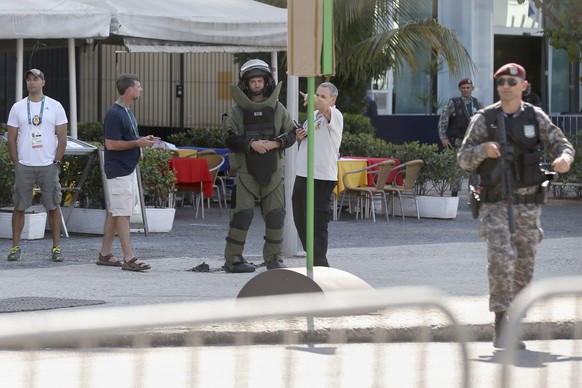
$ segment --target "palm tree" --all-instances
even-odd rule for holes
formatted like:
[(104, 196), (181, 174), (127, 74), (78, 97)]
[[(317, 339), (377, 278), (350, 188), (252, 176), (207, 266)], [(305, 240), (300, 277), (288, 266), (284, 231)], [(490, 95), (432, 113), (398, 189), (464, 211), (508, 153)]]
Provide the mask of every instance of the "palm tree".
[[(413, 71), (422, 71), (425, 62), (436, 59), (445, 63), (453, 76), (464, 72), (468, 74), (474, 72), (476, 68), (467, 51), (460, 41), (455, 31), (442, 25), (433, 18), (417, 19), (421, 11), (422, 2), (414, 0), (333, 0), (336, 71), (333, 81), (344, 93), (340, 94), (340, 98), (350, 97), (349, 104), (338, 102), (344, 108), (351, 106), (359, 113), (365, 101), (364, 97), (370, 80), (384, 75), (389, 67), (398, 71), (408, 67)], [(287, 0), (258, 0), (275, 6), (287, 7)], [(363, 104), (358, 107), (357, 102)]]

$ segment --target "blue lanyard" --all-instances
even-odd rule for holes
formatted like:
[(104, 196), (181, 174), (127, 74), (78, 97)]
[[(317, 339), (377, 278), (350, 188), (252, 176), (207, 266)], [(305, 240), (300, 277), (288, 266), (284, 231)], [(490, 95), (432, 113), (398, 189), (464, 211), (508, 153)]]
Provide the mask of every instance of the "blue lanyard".
[(131, 123), (132, 129), (136, 138), (139, 138), (139, 133), (138, 128), (137, 121), (132, 111), (126, 106), (121, 98), (117, 101), (119, 101), (120, 105), (122, 105), (126, 111)]
[(27, 103), (28, 123), (29, 125), (33, 124), (35, 126), (39, 126), (42, 122), (43, 115), (44, 111), (45, 96), (43, 95), (41, 102), (41, 106), (39, 115), (31, 118), (30, 102), (30, 98), (28, 96), (27, 99)]

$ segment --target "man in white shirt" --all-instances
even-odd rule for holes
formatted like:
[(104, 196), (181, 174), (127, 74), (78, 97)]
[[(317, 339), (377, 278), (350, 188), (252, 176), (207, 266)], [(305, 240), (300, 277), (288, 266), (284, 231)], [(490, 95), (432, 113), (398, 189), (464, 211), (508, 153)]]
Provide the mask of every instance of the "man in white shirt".
[(60, 244), (60, 227), (61, 217), (59, 205), (62, 197), (59, 176), (61, 160), (65, 152), (67, 141), (67, 117), (62, 105), (57, 101), (43, 94), (43, 88), (45, 84), (45, 77), (43, 72), (37, 69), (30, 69), (25, 74), (28, 97), (16, 102), (10, 111), (7, 126), (8, 151), (15, 171), (15, 184), (13, 190), (13, 199), (14, 209), (12, 217), (12, 231), (13, 247), (9, 250), (8, 261), (16, 261), (20, 259), (20, 241), (24, 223), (25, 210), (31, 206), (34, 185), (38, 184), (41, 190), (43, 206), (48, 210), (48, 219), (51, 230), (53, 242), (51, 253), (52, 261), (59, 262), (63, 261)]
[[(328, 246), (328, 224), (332, 215), (331, 206), (331, 196), (336, 185), (338, 172), (337, 165), (343, 130), (343, 115), (335, 106), (338, 93), (336, 86), (329, 82), (324, 82), (317, 88), (314, 98), (315, 111), (314, 134), (314, 232), (314, 266), (329, 266), (326, 255)], [(304, 250), (306, 250), (307, 196), (307, 165), (308, 143), (303, 141), (308, 134), (305, 128), (298, 128), (296, 132), (299, 149), (297, 159), (297, 174), (293, 190), (292, 201), (295, 225)], [(307, 94), (300, 92), (304, 99), (304, 105), (307, 105)]]

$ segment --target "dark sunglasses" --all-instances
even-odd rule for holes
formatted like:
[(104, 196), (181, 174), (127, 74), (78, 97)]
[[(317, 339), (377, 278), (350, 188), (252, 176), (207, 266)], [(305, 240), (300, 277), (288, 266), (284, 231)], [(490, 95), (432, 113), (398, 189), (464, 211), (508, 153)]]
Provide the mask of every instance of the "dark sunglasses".
[(499, 78), (497, 81), (497, 86), (504, 86), (507, 80), (508, 85), (512, 87), (517, 85), (521, 82), (514, 78), (510, 78), (506, 79), (504, 78)]

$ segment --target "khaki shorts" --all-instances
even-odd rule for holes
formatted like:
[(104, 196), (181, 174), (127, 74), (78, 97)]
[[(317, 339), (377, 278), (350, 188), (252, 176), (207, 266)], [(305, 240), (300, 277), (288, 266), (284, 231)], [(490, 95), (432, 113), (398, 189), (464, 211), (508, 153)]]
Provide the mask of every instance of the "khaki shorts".
[(137, 203), (137, 197), (138, 193), (136, 175), (135, 177), (135, 171), (128, 175), (111, 179), (107, 179), (107, 196), (109, 204), (109, 212), (114, 216), (131, 216), (134, 208)]

